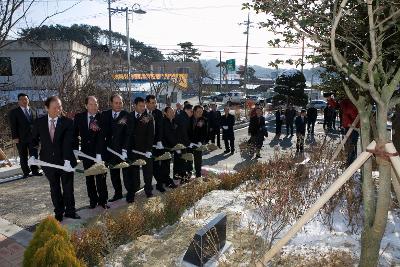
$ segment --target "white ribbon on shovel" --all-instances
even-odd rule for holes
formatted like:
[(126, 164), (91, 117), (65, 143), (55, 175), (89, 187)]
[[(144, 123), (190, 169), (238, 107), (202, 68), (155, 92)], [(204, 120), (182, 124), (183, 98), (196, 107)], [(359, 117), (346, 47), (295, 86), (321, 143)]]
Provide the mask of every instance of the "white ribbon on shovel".
[(79, 156), (82, 157), (89, 159), (97, 163), (102, 163), (102, 161), (100, 161), (97, 159), (86, 154), (81, 151), (77, 150), (73, 150), (74, 155), (77, 157)]
[(73, 172), (77, 170), (74, 168), (67, 168), (63, 166), (46, 162), (38, 159), (31, 158), (28, 160), (28, 164), (31, 165), (35, 165), (48, 167), (60, 169), (67, 172)]

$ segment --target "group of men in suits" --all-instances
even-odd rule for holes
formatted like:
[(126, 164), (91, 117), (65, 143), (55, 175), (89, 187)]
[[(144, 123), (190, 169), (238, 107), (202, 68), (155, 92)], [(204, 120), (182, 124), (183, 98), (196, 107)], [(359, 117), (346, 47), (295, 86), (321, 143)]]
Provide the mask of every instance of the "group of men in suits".
[[(177, 179), (183, 184), (189, 180), (193, 170), (197, 178), (201, 176), (202, 152), (199, 147), (208, 143), (210, 139), (210, 126), (215, 135), (219, 134), (215, 128), (222, 129), (226, 152), (234, 153), (234, 141), (233, 126), (235, 121), (233, 115), (229, 114), (229, 108), (225, 108), (225, 114), (218, 119), (218, 125), (213, 118), (209, 121), (204, 115), (204, 108), (199, 105), (193, 107), (189, 102), (175, 111), (172, 107), (167, 107), (162, 111), (157, 108), (157, 103), (155, 95), (149, 95), (144, 99), (138, 96), (134, 101), (134, 111), (130, 113), (123, 109), (123, 97), (117, 93), (110, 97), (110, 109), (100, 113), (98, 101), (95, 96), (88, 96), (85, 100), (85, 111), (76, 114), (73, 120), (63, 115), (61, 100), (56, 96), (49, 97), (45, 102), (46, 116), (36, 118), (35, 113), (29, 106), (29, 97), (21, 93), (18, 97), (19, 106), (11, 111), (9, 115), (13, 138), (18, 148), (22, 168), (25, 177), (31, 175), (41, 175), (37, 166), (29, 166), (28, 154), (33, 161), (39, 156), (41, 161), (60, 166), (63, 169), (43, 166), (43, 171), (49, 182), (52, 201), (56, 219), (62, 221), (64, 217), (76, 219), (80, 218), (75, 209), (74, 190), (73, 182), (74, 176), (74, 168), (78, 164), (73, 150), (79, 150), (91, 158), (81, 158), (85, 170), (100, 162), (105, 162), (110, 168), (110, 175), (114, 193), (109, 200), (105, 174), (85, 176), (90, 208), (101, 207), (108, 209), (107, 203), (123, 199), (123, 191), (121, 177), (126, 191), (126, 202), (132, 203), (140, 186), (140, 171), (143, 171), (144, 191), (147, 197), (153, 197), (152, 177), (156, 179), (156, 189), (161, 192), (166, 192), (165, 187), (173, 188), (177, 187), (173, 179)], [(133, 164), (123, 169), (112, 167), (124, 162), (133, 162), (139, 159), (147, 163), (141, 167)], [(173, 152), (173, 176), (171, 177), (170, 169), (171, 159), (156, 160), (166, 152)], [(171, 150), (178, 144), (183, 144), (182, 149)], [(188, 153), (192, 155), (193, 159), (187, 158)]]

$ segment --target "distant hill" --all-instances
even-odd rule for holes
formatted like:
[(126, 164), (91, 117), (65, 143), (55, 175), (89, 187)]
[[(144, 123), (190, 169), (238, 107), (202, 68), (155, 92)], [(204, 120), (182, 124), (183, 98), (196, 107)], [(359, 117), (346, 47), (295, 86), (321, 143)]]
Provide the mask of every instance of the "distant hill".
[[(276, 79), (276, 78), (278, 74), (275, 68), (268, 68), (257, 65), (249, 65), (249, 67), (252, 67), (255, 71), (255, 76), (259, 78), (272, 79)], [(318, 68), (304, 69), (304, 74), (307, 82), (310, 83), (313, 78), (313, 83), (316, 84), (320, 83), (320, 79), (319, 74), (323, 69), (324, 68), (316, 67)], [(209, 71), (212, 76), (217, 78), (219, 75), (219, 68), (215, 66), (219, 63), (219, 61), (214, 59), (209, 59), (211, 60), (200, 60), (204, 67), (206, 67)], [(279, 73), (280, 73), (285, 69), (278, 69)]]

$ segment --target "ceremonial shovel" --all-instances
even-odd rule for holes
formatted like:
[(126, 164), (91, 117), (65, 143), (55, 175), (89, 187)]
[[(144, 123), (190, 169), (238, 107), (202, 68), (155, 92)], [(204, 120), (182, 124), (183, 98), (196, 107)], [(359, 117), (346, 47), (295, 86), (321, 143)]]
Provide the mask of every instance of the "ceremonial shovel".
[(74, 171), (80, 173), (84, 173), (84, 171), (78, 169), (72, 168), (66, 168), (63, 166), (46, 162), (38, 159), (32, 159), (31, 157), (28, 161), (28, 165), (35, 165), (54, 168), (63, 170), (64, 171), (68, 172), (72, 172)]

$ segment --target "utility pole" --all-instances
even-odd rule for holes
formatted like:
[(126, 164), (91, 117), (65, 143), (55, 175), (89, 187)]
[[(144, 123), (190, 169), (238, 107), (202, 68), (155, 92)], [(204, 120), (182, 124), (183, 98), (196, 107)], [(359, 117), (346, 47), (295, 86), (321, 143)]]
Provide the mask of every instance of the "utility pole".
[(111, 23), (111, 0), (108, 0), (108, 7), (109, 23), (109, 32), (108, 36), (109, 40), (108, 39), (109, 43), (109, 48), (110, 64), (112, 61), (112, 35), (111, 30), (112, 32)]
[(249, 12), (248, 14), (248, 18), (246, 24), (247, 24), (246, 35), (246, 49), (245, 58), (244, 75), (244, 87), (245, 95), (247, 98), (247, 77), (248, 59), (248, 49), (249, 35), (250, 21), (249, 16)]
[[(147, 12), (141, 9), (139, 4), (135, 3), (132, 7), (132, 9), (127, 8), (129, 7), (123, 8), (110, 8), (110, 11), (112, 11), (115, 13), (122, 13), (124, 12), (126, 16), (126, 30), (127, 46), (126, 50), (127, 54), (128, 72), (127, 70), (128, 80), (128, 85), (127, 83), (128, 90), (129, 106), (129, 110), (132, 111), (131, 96), (131, 64), (130, 60), (131, 50), (130, 46), (129, 25), (129, 14), (134, 13), (140, 14), (144, 14)], [(133, 8), (134, 6), (138, 6), (138, 8)]]
[(305, 39), (303, 34), (302, 39), (302, 52), (301, 67), (301, 71), (303, 74), (304, 68), (304, 62), (305, 46)]
[(219, 86), (219, 91), (222, 92), (222, 53), (220, 49), (219, 56), (219, 78), (220, 76), (219, 81), (220, 81)]

